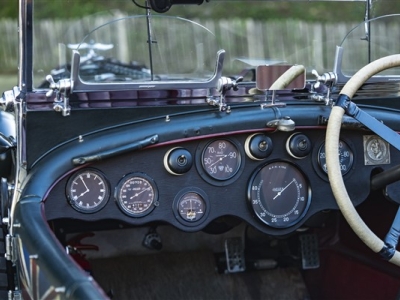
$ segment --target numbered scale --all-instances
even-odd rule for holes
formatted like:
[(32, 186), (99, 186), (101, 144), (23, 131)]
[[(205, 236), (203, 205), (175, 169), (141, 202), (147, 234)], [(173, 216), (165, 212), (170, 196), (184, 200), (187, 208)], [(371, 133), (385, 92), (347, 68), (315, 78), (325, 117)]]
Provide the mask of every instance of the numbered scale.
[[(353, 165), (353, 153), (351, 149), (347, 143), (341, 140), (339, 140), (338, 154), (341, 173), (342, 175), (346, 175), (351, 169)], [(322, 144), (318, 152), (318, 164), (323, 171), (327, 174), (328, 170), (327, 171), (326, 160), (325, 144), (326, 143)]]
[(236, 175), (241, 165), (241, 155), (239, 151), (237, 146), (232, 142), (228, 140), (215, 140), (207, 145), (204, 149), (202, 156), (202, 166), (207, 175), (216, 180), (222, 181), (230, 179)]
[(256, 216), (264, 223), (272, 227), (279, 228), (286, 228), (294, 225), (300, 221), (305, 215), (309, 207), (311, 199), (311, 192), (307, 180), (299, 169), (291, 163), (280, 161), (270, 163), (257, 170), (253, 175), (248, 186), (248, 199), (250, 207)]

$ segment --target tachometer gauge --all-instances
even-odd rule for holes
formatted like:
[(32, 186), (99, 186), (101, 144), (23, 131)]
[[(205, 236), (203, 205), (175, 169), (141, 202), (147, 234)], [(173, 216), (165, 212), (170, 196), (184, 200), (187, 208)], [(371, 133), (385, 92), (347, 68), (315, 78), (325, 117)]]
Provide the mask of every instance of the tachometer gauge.
[(236, 145), (230, 141), (223, 139), (213, 141), (206, 146), (203, 151), (202, 155), (202, 159), (201, 163), (204, 170), (211, 178), (221, 181), (227, 180), (235, 176), (239, 169), (241, 164), (241, 155)]
[(306, 179), (300, 170), (292, 164), (280, 161), (270, 163), (264, 166), (255, 172), (250, 181), (248, 189), (248, 200), (251, 208), (257, 217), (263, 222), (271, 227), (280, 228), (284, 228), (289, 227), (297, 223), (303, 218), (307, 211), (311, 200), (311, 193)]
[[(341, 174), (343, 175), (347, 174), (351, 169), (353, 165), (353, 153), (351, 149), (347, 143), (341, 140), (339, 140), (339, 147), (338, 152)], [(318, 152), (318, 164), (323, 171), (327, 174), (326, 157), (325, 148), (325, 144), (326, 143), (322, 144)]]
[(124, 177), (119, 183), (116, 189), (116, 200), (118, 205), (122, 211), (126, 214), (130, 216), (136, 217), (140, 217), (146, 215), (152, 211), (154, 207), (158, 205), (158, 192), (154, 181), (148, 176), (142, 173), (132, 173)]
[(110, 191), (109, 186), (104, 176), (100, 171), (93, 169), (86, 169), (78, 172), (71, 176), (67, 184), (66, 192), (69, 202), (73, 208), (80, 212), (87, 213), (93, 213), (98, 211), (104, 207), (109, 199)]

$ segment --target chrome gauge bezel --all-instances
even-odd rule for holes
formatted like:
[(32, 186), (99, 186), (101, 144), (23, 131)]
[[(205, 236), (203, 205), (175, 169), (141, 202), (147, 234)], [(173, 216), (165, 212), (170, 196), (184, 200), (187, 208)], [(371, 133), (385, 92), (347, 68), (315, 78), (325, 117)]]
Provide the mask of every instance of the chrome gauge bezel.
[[(131, 217), (142, 217), (147, 215), (151, 213), (158, 204), (158, 199), (159, 195), (157, 186), (155, 182), (151, 177), (144, 173), (138, 172), (134, 172), (126, 175), (121, 179), (115, 189), (114, 197), (117, 204), (121, 211), (125, 214)], [(138, 209), (133, 207), (133, 203), (126, 203), (125, 199), (127, 196), (134, 197), (141, 197), (142, 199), (137, 205), (139, 204), (143, 205), (142, 201), (146, 202), (147, 206), (143, 209)], [(137, 185), (137, 187), (132, 187), (129, 185)], [(135, 194), (135, 190), (140, 192)], [(143, 185), (143, 187), (139, 186)], [(139, 183), (141, 182), (144, 184)], [(147, 189), (149, 192), (148, 194)]]
[(71, 175), (67, 182), (66, 189), (66, 194), (68, 201), (72, 208), (81, 213), (91, 214), (100, 211), (107, 203), (110, 197), (110, 185), (104, 174), (99, 170), (92, 168), (86, 168), (78, 171)]
[[(339, 162), (341, 165), (341, 170), (342, 176), (346, 176), (352, 172), (353, 168), (355, 159), (354, 158), (355, 155), (352, 144), (347, 139), (339, 138)], [(315, 168), (317, 172), (322, 178), (327, 179), (328, 177), (328, 172), (324, 166), (326, 164), (325, 151), (325, 141), (322, 141), (316, 153)], [(347, 156), (342, 158), (344, 155), (341, 145), (345, 146), (345, 152), (349, 152)], [(343, 159), (349, 159), (345, 166), (346, 168), (343, 167), (342, 164)]]
[[(225, 186), (230, 184), (237, 180), (240, 176), (244, 168), (245, 158), (244, 147), (236, 140), (232, 138), (224, 138), (218, 138), (201, 142), (198, 146), (195, 154), (196, 158), (196, 168), (200, 176), (207, 182), (213, 185), (218, 186)], [(211, 164), (215, 163), (218, 164), (215, 159), (208, 156), (207, 152), (210, 148), (210, 144), (211, 145), (216, 143), (229, 143), (230, 147), (234, 148), (237, 163), (234, 169), (232, 169), (232, 174), (228, 176), (224, 177), (219, 174), (214, 175), (209, 173), (206, 159), (214, 159)], [(230, 153), (226, 154), (221, 154), (227, 157)], [(221, 167), (224, 165), (220, 164), (218, 165)], [(229, 165), (226, 166), (230, 167)]]
[[(254, 172), (249, 181), (247, 192), (247, 198), (248, 204), (253, 214), (262, 222), (270, 227), (279, 229), (288, 228), (297, 224), (303, 220), (309, 209), (311, 202), (311, 190), (308, 179), (298, 166), (288, 161), (275, 160), (264, 164)], [(290, 173), (285, 174), (286, 171)]]
[[(177, 221), (182, 224), (186, 226), (193, 227), (202, 224), (207, 218), (210, 212), (210, 202), (208, 196), (202, 189), (195, 187), (187, 187), (178, 192), (174, 199), (172, 206), (173, 212)], [(200, 197), (203, 202), (204, 208), (203, 214), (199, 219), (189, 221), (183, 217), (180, 211), (180, 207), (183, 200), (186, 195), (192, 193), (197, 194), (199, 198)]]

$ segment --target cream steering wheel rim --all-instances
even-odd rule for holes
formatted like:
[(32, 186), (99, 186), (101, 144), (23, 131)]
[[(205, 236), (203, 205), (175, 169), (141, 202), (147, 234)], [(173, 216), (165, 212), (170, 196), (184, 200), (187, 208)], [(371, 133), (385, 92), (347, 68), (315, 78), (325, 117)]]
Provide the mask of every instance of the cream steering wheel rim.
[[(340, 170), (338, 153), (339, 145), (339, 138), (342, 120), (344, 113), (344, 109), (338, 106), (334, 106), (329, 117), (326, 134), (326, 161), (330, 185), (335, 198), (344, 217), (358, 237), (372, 250), (377, 253), (381, 251), (385, 246), (383, 241), (373, 233), (360, 217), (349, 197), (343, 181), (342, 175)], [(382, 71), (393, 67), (400, 66), (400, 55), (391, 55), (372, 62), (358, 71), (346, 84), (342, 89), (340, 94), (346, 95), (351, 99), (364, 82), (374, 75)], [(396, 250), (393, 256), (389, 261), (400, 267), (400, 253)]]

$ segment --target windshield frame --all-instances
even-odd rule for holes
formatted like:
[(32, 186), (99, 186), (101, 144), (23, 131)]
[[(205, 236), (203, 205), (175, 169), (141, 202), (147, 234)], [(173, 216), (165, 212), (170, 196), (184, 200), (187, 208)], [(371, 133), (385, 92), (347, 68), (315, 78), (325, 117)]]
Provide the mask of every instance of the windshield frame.
[[(210, 80), (197, 82), (165, 81), (159, 81), (149, 84), (147, 82), (133, 83), (91, 83), (83, 81), (77, 76), (72, 78), (73, 82), (73, 91), (85, 91), (100, 90), (131, 89), (145, 90), (152, 89), (164, 89), (197, 88), (214, 88), (217, 84), (218, 80), (221, 76), (224, 56), (224, 52), (219, 52), (216, 59), (214, 76)], [(20, 11), (19, 18), (19, 41), (20, 45), (19, 50), (19, 68), (18, 85), (20, 90), (35, 91), (33, 76), (33, 29), (33, 1), (23, 0), (19, 0), (19, 7)], [(345, 75), (341, 72), (341, 50), (337, 50), (336, 53), (335, 63), (333, 67), (333, 72), (337, 72), (338, 78), (338, 82), (347, 82), (350, 77)], [(316, 2), (320, 1), (355, 2), (361, 2), (370, 3), (372, 0), (312, 0)], [(398, 78), (391, 76), (381, 76), (377, 75), (373, 80), (384, 80), (388, 79), (393, 80)], [(303, 0), (291, 0), (301, 2)]]

